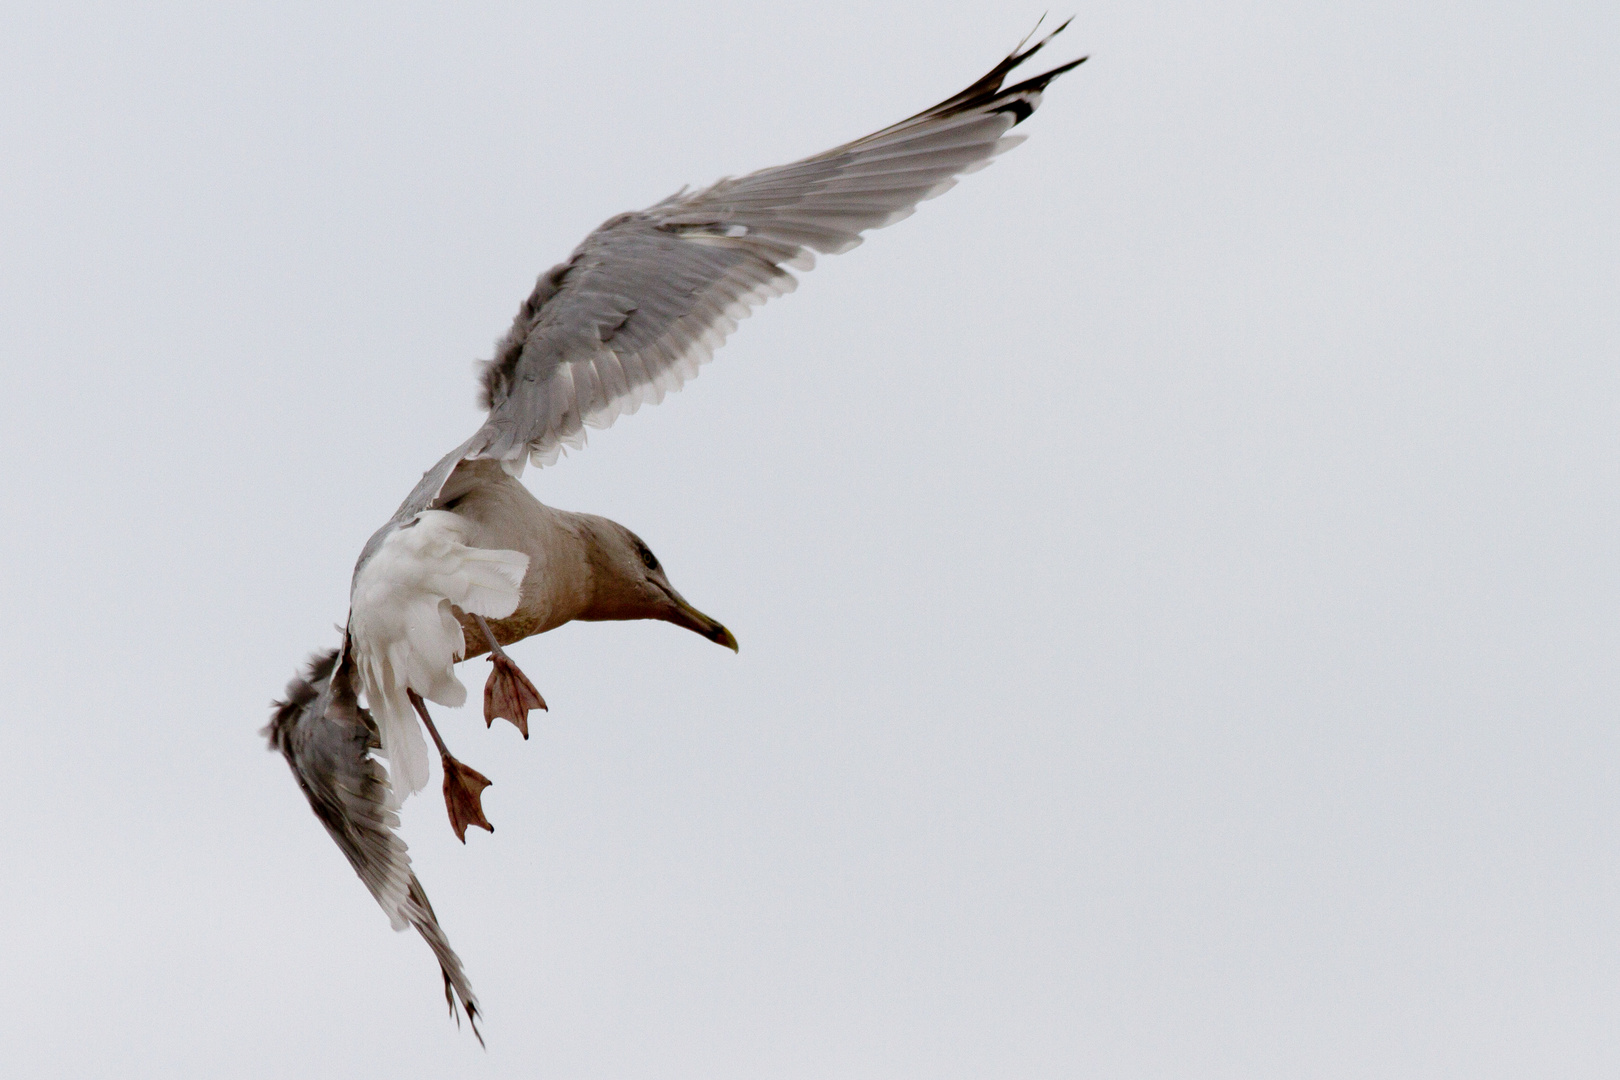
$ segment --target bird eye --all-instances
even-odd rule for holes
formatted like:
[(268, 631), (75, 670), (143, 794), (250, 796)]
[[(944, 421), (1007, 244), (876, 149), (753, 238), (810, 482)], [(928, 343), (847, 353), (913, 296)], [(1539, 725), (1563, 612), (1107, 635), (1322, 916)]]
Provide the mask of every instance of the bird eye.
[(659, 569), (658, 561), (651, 551), (643, 544), (638, 542), (637, 549), (642, 562), (647, 569), (651, 571), (655, 571)]

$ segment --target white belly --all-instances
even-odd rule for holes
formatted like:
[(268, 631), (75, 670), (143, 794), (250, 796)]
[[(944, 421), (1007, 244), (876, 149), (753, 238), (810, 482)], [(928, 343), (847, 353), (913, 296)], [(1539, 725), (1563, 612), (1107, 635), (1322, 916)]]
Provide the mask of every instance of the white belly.
[(407, 688), (440, 705), (461, 706), (467, 695), (452, 666), (465, 654), (465, 638), (451, 606), (489, 618), (504, 618), (517, 609), (529, 560), (523, 552), (468, 547), (471, 524), (451, 511), (423, 511), (413, 523), (392, 532), (356, 575), (351, 598), (350, 629), (352, 646), (368, 707), (378, 725), (383, 756), (388, 758), (394, 805), (426, 785), (429, 773), (429, 754), (419, 721), (406, 695)]

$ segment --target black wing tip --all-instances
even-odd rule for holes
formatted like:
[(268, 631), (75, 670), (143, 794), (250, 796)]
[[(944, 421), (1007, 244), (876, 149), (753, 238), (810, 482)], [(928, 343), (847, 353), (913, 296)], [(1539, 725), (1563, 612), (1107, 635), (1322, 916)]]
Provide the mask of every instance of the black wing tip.
[(1006, 61), (1012, 66), (1016, 66), (1036, 53), (1071, 24), (1076, 16), (1070, 16), (1026, 50), (1025, 45), (1033, 38), (1047, 18), (1049, 12), (1042, 14), (1033, 28), (1018, 44), (1012, 51)]
[(1015, 115), (1014, 126), (1020, 123), (1035, 111), (1035, 104), (1023, 99), (1030, 95), (1039, 94), (1057, 77), (1077, 67), (1088, 60), (1089, 56), (1081, 57), (1017, 84), (1001, 92), (998, 96), (1009, 99), (1008, 104), (1002, 108), (992, 111), (1010, 111)]
[(1026, 99), (1039, 93), (1057, 77), (1085, 62), (1089, 57), (1083, 56), (1009, 87), (1003, 86), (1009, 74), (1027, 61), (1073, 22), (1073, 15), (1033, 44), (1029, 44), (1040, 23), (1004, 58), (992, 69), (966, 89), (913, 118), (955, 115), (979, 110), (1012, 114), (1014, 127), (1034, 112), (1037, 103)]
[[(1051, 31), (1027, 48), (1024, 47), (1039, 29), (1040, 22), (1047, 18), (1044, 14), (1035, 26), (992, 74), (1003, 77), (1026, 62), (1073, 23), (1075, 16), (1071, 15)], [(1088, 60), (1089, 54), (1056, 67), (1007, 89), (1000, 90), (1001, 95), (1041, 90), (1054, 79)], [(996, 81), (999, 89), (1000, 77)]]
[[(1046, 18), (1044, 13), (1038, 23), (1018, 44), (991, 74), (1004, 76), (1030, 59), (1066, 29), (1074, 20), (1075, 16), (1071, 15), (1060, 24), (1032, 45), (1028, 45)], [(1054, 76), (1082, 61), (1075, 61), (1049, 74)]]
[(451, 975), (441, 966), (441, 975), (443, 979), (445, 995), (450, 1015), (460, 1029), (461, 1013), (465, 1009), (469, 1025), (481, 1048), (487, 1052), (487, 1045), (478, 1027), (478, 1022), (482, 1015), (476, 1001), (471, 999), (462, 999), (458, 1008), (459, 993), (455, 990)]

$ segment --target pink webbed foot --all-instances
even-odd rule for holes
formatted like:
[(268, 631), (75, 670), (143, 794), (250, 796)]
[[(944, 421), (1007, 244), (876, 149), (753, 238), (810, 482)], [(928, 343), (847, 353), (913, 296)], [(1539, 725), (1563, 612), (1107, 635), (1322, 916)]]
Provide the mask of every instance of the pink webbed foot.
[(548, 710), (545, 701), (529, 679), (504, 653), (491, 653), (490, 658), (493, 668), (486, 683), (484, 697), (484, 712), (487, 726), (491, 726), (496, 718), (507, 719), (517, 727), (526, 740), (529, 736), (527, 716), (534, 709)]
[(444, 794), (451, 825), (458, 838), (464, 843), (468, 826), (476, 826), (492, 833), (493, 827), (481, 809), (481, 793), (492, 784), (485, 776), (447, 755), (442, 758), (444, 777)]
[(529, 736), (527, 720), (529, 712), (536, 708), (547, 711), (547, 705), (534, 685), (505, 653), (483, 616), (474, 615), (475, 620), (482, 631), (490, 648), (489, 658), (494, 667), (485, 685), (484, 702), (486, 725), (491, 727), (495, 718), (505, 718), (517, 727), (526, 741)]
[(478, 826), (492, 833), (493, 827), (481, 809), (481, 793), (492, 784), (485, 776), (460, 762), (452, 756), (433, 722), (422, 697), (413, 689), (407, 689), (407, 696), (423, 722), (440, 753), (444, 776), (443, 791), (451, 826), (458, 838), (464, 843), (468, 825)]

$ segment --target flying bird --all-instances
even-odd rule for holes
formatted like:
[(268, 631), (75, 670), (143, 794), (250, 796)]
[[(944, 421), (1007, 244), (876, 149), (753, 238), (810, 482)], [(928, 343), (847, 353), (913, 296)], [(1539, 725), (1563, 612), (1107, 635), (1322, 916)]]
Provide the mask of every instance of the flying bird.
[(400, 803), (429, 782), (430, 740), (439, 754), (450, 824), (463, 843), (468, 826), (490, 829), (479, 799), (491, 781), (454, 757), (434, 726), (426, 702), (460, 707), (467, 696), (454, 664), (487, 653), (492, 663), (484, 694), (486, 724), (506, 718), (528, 738), (527, 715), (546, 704), (502, 647), (574, 620), (662, 619), (736, 650), (731, 631), (684, 600), (644, 541), (615, 521), (546, 507), (518, 480), (527, 464), (548, 467), (568, 448), (583, 448), (586, 427), (603, 427), (683, 386), (754, 307), (797, 287), (793, 270), (811, 270), (816, 254), (840, 254), (860, 244), (864, 232), (895, 223), (1023, 139), (1010, 131), (1031, 116), (1049, 82), (1085, 61), (1082, 57), (1010, 86), (1007, 77), (1067, 26), (1067, 22), (1031, 46), (1028, 39), (967, 89), (895, 125), (812, 157), (671, 196), (644, 210), (618, 214), (589, 234), (568, 260), (542, 274), (482, 372), (483, 425), (433, 466), (362, 550), (352, 578), (351, 605), (340, 646), (315, 656), (278, 702), (265, 735), (284, 756), (310, 805), (397, 930), (415, 927), (439, 961), (451, 1015), (464, 1008), (477, 1037), (480, 1006), (396, 834)]

